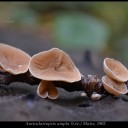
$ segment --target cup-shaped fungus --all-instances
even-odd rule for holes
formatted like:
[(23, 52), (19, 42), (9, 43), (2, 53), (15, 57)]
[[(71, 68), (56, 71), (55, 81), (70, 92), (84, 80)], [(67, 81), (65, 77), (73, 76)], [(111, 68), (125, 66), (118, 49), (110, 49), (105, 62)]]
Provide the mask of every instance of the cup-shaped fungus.
[(126, 94), (128, 91), (126, 84), (122, 82), (116, 81), (112, 79), (107, 76), (103, 76), (102, 79), (103, 85), (106, 91), (110, 93), (111, 94), (115, 95), (116, 96), (120, 96), (122, 94)]
[[(65, 53), (65, 52), (57, 48), (52, 48), (52, 49), (47, 51), (41, 52), (33, 56), (30, 62), (29, 66), (29, 70), (33, 76), (42, 80), (49, 81), (63, 81), (71, 83), (74, 82), (81, 80), (81, 74), (77, 68), (76, 67), (72, 60), (69, 56), (69, 55)], [(41, 95), (39, 89), (40, 91), (41, 86), (52, 86), (54, 85), (50, 83), (46, 84), (41, 84), (39, 87), (37, 91), (37, 94)], [(46, 87), (42, 87), (44, 88)], [(51, 98), (50, 96), (49, 98)]]
[(104, 71), (106, 74), (107, 75), (111, 78), (118, 81), (123, 82), (127, 81), (128, 79), (128, 70), (127, 69), (123, 64), (116, 60), (109, 58), (105, 58), (103, 64)]
[(31, 58), (28, 54), (21, 50), (12, 46), (6, 44), (0, 43), (0, 68), (3, 70), (15, 75), (20, 74), (27, 72), (28, 68), (29, 62)]
[(37, 93), (41, 98), (45, 98), (48, 97), (50, 99), (57, 99), (59, 95), (58, 92), (57, 88), (55, 86), (51, 81), (47, 81), (43, 80), (39, 85), (37, 89)]

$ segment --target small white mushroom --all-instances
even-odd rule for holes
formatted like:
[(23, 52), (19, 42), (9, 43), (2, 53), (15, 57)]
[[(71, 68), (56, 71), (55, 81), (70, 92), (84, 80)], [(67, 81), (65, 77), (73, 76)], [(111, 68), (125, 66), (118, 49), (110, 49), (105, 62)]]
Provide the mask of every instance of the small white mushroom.
[(84, 92), (83, 92), (79, 95), (82, 97), (86, 97), (88, 95)]
[(103, 63), (104, 71), (106, 74), (107, 75), (111, 78), (118, 81), (123, 82), (127, 81), (128, 79), (128, 71), (126, 67), (121, 63), (118, 61), (114, 59), (109, 58), (105, 58)]
[(103, 96), (102, 95), (95, 92), (93, 92), (92, 96), (91, 94), (91, 99), (94, 100), (100, 100)]
[(19, 49), (12, 46), (6, 44), (0, 43), (0, 68), (3, 70), (15, 75), (20, 74), (27, 72), (28, 68), (29, 62), (31, 58), (27, 53)]

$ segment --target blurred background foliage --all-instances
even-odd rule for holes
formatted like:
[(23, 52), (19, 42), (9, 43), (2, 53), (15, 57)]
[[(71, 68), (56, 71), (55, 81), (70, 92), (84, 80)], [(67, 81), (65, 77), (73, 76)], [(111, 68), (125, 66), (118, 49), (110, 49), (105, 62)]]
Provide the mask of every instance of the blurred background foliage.
[(37, 30), (45, 33), (46, 38), (50, 38), (57, 46), (64, 49), (73, 50), (90, 50), (95, 51), (110, 57), (114, 57), (118, 58), (124, 62), (128, 62), (128, 2), (0, 2), (0, 25), (1, 27), (5, 26), (9, 26), (17, 28), (17, 29), (22, 28)]

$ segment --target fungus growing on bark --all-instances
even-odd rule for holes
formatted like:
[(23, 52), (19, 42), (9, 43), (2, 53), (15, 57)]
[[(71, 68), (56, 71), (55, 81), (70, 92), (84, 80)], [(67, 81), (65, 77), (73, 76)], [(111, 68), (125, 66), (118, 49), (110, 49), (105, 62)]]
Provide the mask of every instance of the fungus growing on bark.
[[(52, 49), (47, 51), (41, 52), (33, 56), (30, 62), (29, 66), (29, 70), (31, 74), (35, 77), (44, 81), (43, 83), (42, 81), (37, 90), (39, 96), (44, 97), (42, 98), (47, 98), (44, 95), (46, 94), (46, 90), (43, 88), (54, 88), (55, 91), (54, 83), (53, 85), (52, 81), (62, 81), (70, 83), (75, 82), (81, 80), (81, 74), (77, 68), (76, 67), (72, 60), (69, 56), (68, 54), (67, 54), (63, 51), (57, 48), (52, 48)], [(48, 98), (55, 99), (55, 97), (48, 96), (50, 97)], [(45, 90), (44, 92), (40, 93), (40, 90)], [(50, 87), (45, 87), (45, 86), (49, 86)], [(44, 89), (39, 89), (42, 88)], [(56, 98), (58, 97), (57, 95)], [(47, 93), (49, 93), (48, 91)], [(40, 95), (42, 94), (42, 96)], [(45, 82), (46, 81), (48, 82)]]
[(47, 97), (51, 99), (57, 99), (59, 95), (59, 94), (57, 89), (51, 81), (47, 81), (43, 80), (39, 85), (37, 89), (37, 94), (42, 98), (46, 98)]
[(29, 62), (31, 58), (27, 53), (19, 49), (12, 46), (6, 44), (0, 43), (0, 70), (2, 70), (10, 73), (15, 75), (20, 74), (27, 72), (28, 68)]
[(122, 94), (126, 94), (128, 91), (126, 84), (122, 82), (116, 81), (112, 79), (107, 76), (103, 76), (102, 79), (103, 85), (106, 91), (110, 93), (111, 94), (115, 95), (116, 96), (120, 96)]
[(122, 82), (124, 82), (128, 80), (128, 70), (127, 69), (123, 64), (116, 60), (115, 59), (105, 58), (103, 63), (104, 71), (106, 74), (106, 75), (115, 80)]

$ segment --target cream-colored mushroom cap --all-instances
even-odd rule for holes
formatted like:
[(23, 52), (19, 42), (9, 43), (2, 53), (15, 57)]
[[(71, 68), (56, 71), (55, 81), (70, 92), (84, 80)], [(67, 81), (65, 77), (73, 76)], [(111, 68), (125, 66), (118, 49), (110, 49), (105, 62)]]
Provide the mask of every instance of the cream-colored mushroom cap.
[(52, 49), (47, 51), (41, 52), (33, 56), (30, 62), (29, 69), (32, 75), (36, 77), (37, 78), (44, 80), (51, 81), (59, 81), (72, 82), (79, 81), (81, 79), (81, 75), (79, 71), (76, 67), (72, 60), (71, 59), (68, 54), (67, 54), (63, 51), (57, 48), (52, 48)]
[(118, 96), (122, 94), (126, 94), (128, 91), (127, 87), (125, 83), (116, 81), (112, 79), (107, 76), (103, 76), (102, 79), (103, 85), (105, 90), (111, 94), (116, 95), (114, 96)]
[(104, 71), (106, 74), (107, 75), (111, 78), (118, 81), (123, 82), (127, 81), (128, 79), (128, 70), (127, 69), (123, 64), (116, 60), (109, 58), (105, 58), (104, 61), (103, 65), (104, 69)]
[(41, 98), (45, 98), (48, 97), (50, 99), (57, 99), (59, 95), (58, 91), (54, 84), (50, 81), (45, 81), (43, 80), (39, 85), (37, 89), (37, 95), (41, 97)]
[(11, 73), (12, 74), (16, 75), (17, 74), (25, 73), (28, 69), (29, 62), (31, 58), (28, 54), (21, 50), (12, 46), (6, 44), (0, 43), (0, 67), (4, 70)]

